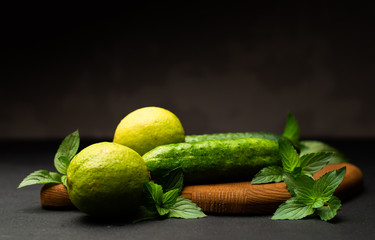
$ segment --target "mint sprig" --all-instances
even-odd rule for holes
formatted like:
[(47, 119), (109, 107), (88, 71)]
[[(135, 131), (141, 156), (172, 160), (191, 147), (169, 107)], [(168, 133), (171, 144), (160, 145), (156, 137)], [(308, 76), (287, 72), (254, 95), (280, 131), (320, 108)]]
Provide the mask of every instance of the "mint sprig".
[(148, 210), (148, 215), (136, 220), (136, 221), (164, 217), (171, 218), (173, 217), (186, 219), (201, 218), (206, 216), (197, 205), (190, 200), (179, 196), (179, 190), (178, 188), (168, 191), (164, 193), (161, 185), (148, 181), (150, 182), (144, 182), (144, 194), (146, 202), (144, 207)]
[(293, 220), (301, 219), (305, 217), (314, 213), (314, 209), (310, 206), (303, 203), (298, 199), (294, 198), (290, 198), (285, 202), (279, 206), (279, 207), (274, 214), (271, 219), (276, 220), (286, 219)]
[(19, 188), (31, 185), (37, 184), (56, 183), (58, 184), (62, 182), (61, 178), (63, 177), (59, 174), (55, 172), (50, 172), (46, 170), (37, 170), (30, 174), (22, 181), (18, 187)]
[(78, 150), (80, 141), (78, 129), (76, 131), (70, 134), (66, 137), (64, 139), (61, 143), (55, 155), (54, 161), (54, 165), (56, 169), (59, 173), (54, 172), (50, 172), (46, 170), (38, 170), (32, 173), (25, 177), (18, 187), (19, 188), (31, 185), (38, 184), (54, 183), (59, 184), (67, 185), (66, 181), (67, 177), (66, 175), (68, 167), (72, 158), (74, 157)]
[(332, 196), (328, 202), (327, 205), (321, 207), (317, 209), (317, 213), (323, 221), (327, 221), (331, 219), (335, 216), (336, 216), (338, 210), (341, 209), (341, 200), (334, 196)]
[(279, 182), (283, 181), (284, 175), (284, 171), (282, 167), (278, 166), (270, 166), (262, 169), (255, 175), (251, 182), (253, 184), (259, 184), (275, 182)]
[(206, 216), (201, 210), (198, 206), (189, 199), (179, 196), (176, 200), (175, 204), (171, 207), (169, 213), (169, 217), (186, 219), (190, 219), (201, 218), (206, 217)]
[(322, 220), (327, 221), (333, 218), (337, 213), (341, 206), (340, 200), (336, 197), (332, 195), (342, 181), (346, 171), (345, 167), (335, 171), (328, 172), (316, 181), (311, 176), (328, 164), (329, 160), (333, 154), (328, 152), (323, 152), (311, 153), (299, 156), (293, 145), (286, 140), (279, 140), (279, 149), (282, 165), (282, 167), (278, 166), (271, 166), (264, 168), (253, 177), (252, 184), (257, 184), (284, 181), (288, 190), (293, 197), (281, 204), (274, 214), (272, 219), (301, 219), (316, 212), (320, 216)]
[(63, 174), (67, 174), (67, 169), (69, 165), (71, 160), (76, 154), (78, 150), (80, 142), (79, 134), (78, 130), (74, 132), (65, 137), (65, 138), (60, 145), (55, 155), (54, 159), (54, 163), (55, 167), (59, 173)]
[(144, 183), (143, 194), (144, 192), (144, 204), (141, 208), (140, 214), (141, 216), (133, 222), (137, 222), (147, 220), (165, 218), (179, 218), (188, 219), (201, 218), (206, 216), (197, 205), (188, 199), (180, 196), (183, 186), (183, 173), (181, 168), (176, 168), (158, 179), (158, 184), (150, 181)]
[(157, 184), (153, 182), (145, 182), (144, 185), (144, 195), (147, 200), (145, 201), (147, 202), (146, 207), (151, 212), (159, 214), (161, 216), (163, 216), (169, 213), (169, 211), (170, 207), (174, 205), (178, 196), (178, 189), (171, 190), (165, 193), (163, 193), (163, 191), (162, 186)]
[[(341, 207), (341, 201), (336, 197), (333, 194), (336, 189), (342, 181), (346, 171), (346, 166), (337, 170), (329, 172), (324, 175), (316, 181), (312, 180), (310, 182), (296, 178), (295, 180), (292, 178), (285, 182), (288, 188), (289, 189), (293, 188), (294, 190), (291, 198), (281, 205), (279, 207), (274, 214), (271, 219), (300, 219), (316, 212), (322, 220), (327, 221), (333, 218)], [(300, 178), (305, 178), (305, 176), (301, 176)]]
[(278, 166), (269, 166), (264, 168), (254, 176), (252, 180), (252, 184), (261, 184), (273, 182), (281, 182), (289, 175), (296, 177), (304, 175), (312, 177), (313, 174), (320, 170), (327, 165), (329, 161), (333, 154), (329, 152), (320, 152), (307, 154), (299, 156), (295, 148), (288, 141), (284, 140), (279, 140), (279, 152), (281, 159), (282, 167)]

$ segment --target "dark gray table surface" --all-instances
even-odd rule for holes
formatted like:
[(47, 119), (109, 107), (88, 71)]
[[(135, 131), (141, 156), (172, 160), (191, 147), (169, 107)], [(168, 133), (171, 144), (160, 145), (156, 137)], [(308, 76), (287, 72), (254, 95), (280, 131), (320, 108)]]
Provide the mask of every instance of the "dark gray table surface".
[[(76, 210), (69, 210), (59, 211), (43, 209), (40, 204), (40, 185), (16, 189), (23, 178), (31, 172), (39, 169), (54, 170), (53, 163), (54, 154), (59, 144), (58, 141), (1, 141), (0, 174), (0, 239), (133, 239), (289, 239), (375, 239), (375, 207), (374, 184), (372, 184), (375, 180), (373, 148), (375, 141), (370, 139), (368, 140), (325, 140), (341, 150), (350, 158), (352, 163), (360, 167), (364, 174), (364, 189), (361, 194), (343, 203), (342, 209), (332, 222), (324, 222), (315, 217), (294, 221), (283, 220), (275, 221), (270, 219), (270, 215), (262, 216), (227, 216), (209, 215), (205, 218), (192, 220), (172, 219), (144, 222), (133, 224), (122, 222), (105, 222), (95, 220)], [(82, 148), (87, 146), (91, 141), (81, 143)]]

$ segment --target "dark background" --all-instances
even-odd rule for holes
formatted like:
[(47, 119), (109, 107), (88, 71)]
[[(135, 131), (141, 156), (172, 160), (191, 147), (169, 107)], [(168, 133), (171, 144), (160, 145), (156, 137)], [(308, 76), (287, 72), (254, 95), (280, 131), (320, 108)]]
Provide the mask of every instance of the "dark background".
[(82, 137), (92, 139), (111, 139), (118, 123), (125, 115), (138, 108), (146, 106), (159, 106), (169, 109), (180, 118), (187, 134), (238, 131), (253, 131), (282, 132), (288, 110), (300, 121), (302, 137), (349, 138), (375, 138), (374, 82), (375, 70), (375, 59), (374, 4), (349, 3), (331, 4), (320, 1), (304, 1), (300, 3), (236, 3), (231, 1), (224, 4), (183, 2), (139, 1), (120, 5), (78, 5), (74, 3), (48, 4), (9, 4), (2, 7), (1, 21), (3, 68), (1, 72), (0, 119), (0, 139), (60, 139), (78, 128)]
[[(372, 239), (374, 235), (374, 173), (373, 149), (375, 138), (374, 80), (375, 74), (375, 59), (374, 4), (355, 2), (331, 4), (320, 1), (245, 3), (228, 2), (224, 4), (210, 3), (143, 1), (132, 3), (124, 2), (120, 5), (104, 5), (68, 3), (3, 3), (0, 8), (1, 64), (0, 81), (0, 239), (50, 239), (85, 238), (174, 239), (351, 239)], [(364, 192), (343, 203), (342, 209), (333, 221), (326, 223), (315, 217), (297, 221), (272, 221), (269, 216), (211, 216), (196, 220), (171, 219), (134, 224), (98, 222), (77, 211), (49, 211), (40, 207), (39, 185), (15, 190), (24, 177), (38, 169), (55, 170), (51, 161), (63, 137), (77, 129), (84, 139), (82, 147), (103, 139), (111, 140), (116, 126), (125, 115), (138, 108), (151, 105), (164, 107), (172, 111), (181, 119), (187, 134), (236, 131), (262, 131), (282, 133), (288, 110), (300, 121), (302, 137), (327, 139), (329, 144), (341, 150), (364, 174)]]

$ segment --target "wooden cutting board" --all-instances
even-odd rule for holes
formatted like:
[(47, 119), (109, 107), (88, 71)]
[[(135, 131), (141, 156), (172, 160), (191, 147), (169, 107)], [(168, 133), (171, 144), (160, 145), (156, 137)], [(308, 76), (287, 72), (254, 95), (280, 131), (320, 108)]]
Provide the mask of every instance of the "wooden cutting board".
[[(276, 183), (256, 185), (252, 185), (250, 181), (245, 182), (240, 182), (187, 186), (183, 189), (182, 196), (192, 200), (195, 203), (206, 213), (221, 214), (241, 214), (245, 215), (260, 214), (266, 214), (273, 213), (281, 203), (285, 201), (291, 197), (286, 188), (285, 183)], [(349, 163), (340, 163), (338, 164), (332, 164), (328, 165), (314, 175), (316, 179), (320, 177), (325, 173), (346, 166), (347, 168), (344, 179), (337, 189), (335, 193), (341, 200), (345, 200), (357, 194), (362, 190), (363, 182), (363, 175), (360, 169), (354, 165)], [(48, 208), (72, 207), (73, 205), (70, 200), (65, 187), (61, 184), (57, 185), (44, 185), (41, 190), (41, 206)]]
[[(218, 184), (187, 186), (184, 188), (181, 196), (191, 199), (195, 203), (206, 213), (229, 214), (242, 214), (246, 215), (255, 214), (264, 214), (273, 213), (279, 205), (291, 197), (284, 182), (280, 183), (276, 183), (253, 185), (249, 182), (224, 183)], [(337, 164), (332, 164), (328, 165), (314, 175), (315, 180), (326, 173), (346, 166), (346, 173), (342, 182), (336, 190), (334, 194), (342, 200), (345, 200), (357, 194), (362, 190), (363, 182), (363, 175), (360, 169), (354, 165), (349, 163), (341, 163)]]

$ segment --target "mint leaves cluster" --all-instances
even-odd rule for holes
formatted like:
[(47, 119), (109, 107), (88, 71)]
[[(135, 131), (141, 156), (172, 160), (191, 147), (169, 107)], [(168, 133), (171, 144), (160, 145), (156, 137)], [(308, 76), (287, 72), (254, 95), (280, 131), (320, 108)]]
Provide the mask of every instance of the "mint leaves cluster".
[(316, 211), (316, 212), (322, 220), (327, 221), (333, 218), (341, 207), (341, 201), (335, 196), (333, 194), (336, 189), (342, 181), (346, 171), (346, 166), (337, 170), (333, 171), (327, 173), (317, 180), (305, 175), (299, 176), (295, 178), (289, 175), (286, 176), (285, 181), (288, 189), (292, 196), (292, 197), (282, 204), (281, 204), (272, 217), (272, 219), (300, 219), (312, 214)]
[(295, 149), (289, 142), (284, 140), (279, 140), (279, 149), (282, 165), (283, 166), (271, 166), (263, 168), (262, 170), (255, 175), (252, 181), (253, 184), (258, 184), (274, 182), (279, 182), (283, 181), (285, 176), (290, 175), (296, 178), (299, 176), (305, 175), (310, 177), (314, 176), (312, 175), (327, 165), (333, 153), (325, 152), (321, 152), (306, 154), (300, 157)]
[(336, 197), (333, 194), (343, 179), (346, 171), (346, 167), (333, 171), (327, 173), (318, 179), (314, 180), (313, 175), (327, 165), (334, 153), (330, 152), (318, 152), (306, 154), (300, 156), (297, 151), (301, 146), (299, 141), (300, 133), (300, 129), (297, 121), (291, 113), (288, 113), (287, 122), (284, 129), (283, 138), (279, 140), (279, 150), (282, 166), (273, 166), (265, 167), (256, 174), (252, 180), (252, 184), (260, 184), (284, 181), (288, 190), (292, 197), (279, 206), (271, 219), (287, 219), (292, 220), (301, 219), (316, 212), (322, 220), (327, 221), (335, 217), (338, 211), (341, 207), (341, 201)]
[(64, 138), (57, 151), (54, 158), (54, 166), (58, 172), (50, 172), (46, 170), (38, 170), (30, 174), (25, 178), (23, 180), (17, 188), (20, 188), (31, 185), (38, 184), (45, 184), (50, 183), (63, 184), (66, 186), (67, 175), (66, 177), (67, 170), (71, 160), (76, 154), (78, 150), (80, 142), (79, 132), (77, 130)]
[(161, 185), (150, 181), (144, 183), (144, 204), (141, 208), (143, 216), (133, 222), (137, 222), (151, 219), (172, 218), (177, 218), (190, 219), (201, 218), (206, 216), (197, 205), (188, 199), (180, 196), (183, 188), (183, 173), (181, 168), (177, 168), (158, 180)]
[(320, 170), (328, 164), (330, 157), (334, 154), (327, 152), (320, 152), (307, 154), (300, 156), (290, 142), (286, 140), (280, 140), (279, 145), (282, 167), (278, 166), (270, 166), (264, 168), (253, 177), (252, 184), (259, 184), (284, 181), (292, 197), (278, 207), (271, 219), (288, 219), (293, 220), (303, 218), (316, 212), (322, 220), (327, 221), (333, 218), (341, 207), (341, 201), (336, 197), (332, 195), (342, 181), (346, 171), (345, 167), (327, 173), (317, 180), (314, 181), (313, 174)]

